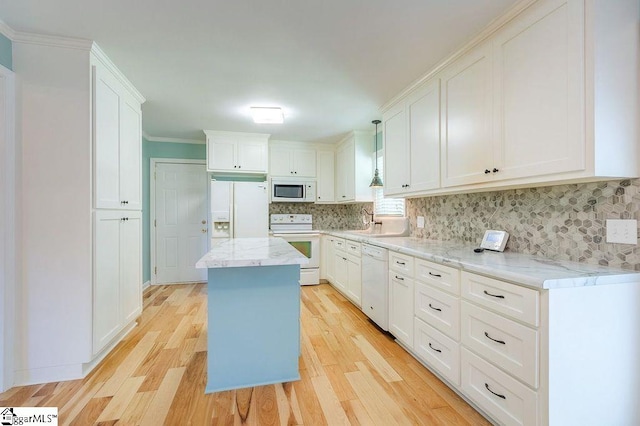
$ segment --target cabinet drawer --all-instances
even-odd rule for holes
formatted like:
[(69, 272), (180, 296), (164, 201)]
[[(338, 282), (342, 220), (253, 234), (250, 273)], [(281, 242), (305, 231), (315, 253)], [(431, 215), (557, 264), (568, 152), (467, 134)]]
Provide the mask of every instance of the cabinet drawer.
[(389, 266), (390, 270), (396, 271), (409, 276), (409, 277), (413, 277), (413, 273), (414, 259), (413, 257), (393, 252), (389, 252)]
[(361, 255), (361, 244), (357, 242), (346, 240), (345, 243), (347, 253), (360, 257)]
[(539, 292), (535, 290), (508, 283), (498, 280), (465, 272), (461, 272), (462, 296), (467, 299), (490, 309), (513, 318), (535, 326), (539, 326)]
[(529, 425), (538, 425), (538, 394), (463, 347), (461, 351), (461, 387), (464, 394), (477, 403), (479, 407), (491, 415), (502, 424)]
[(414, 335), (414, 349), (416, 353), (423, 361), (436, 370), (452, 383), (459, 387), (460, 381), (459, 359), (460, 353), (460, 347), (458, 343), (438, 331), (418, 318), (415, 318)]
[(460, 330), (460, 302), (458, 298), (438, 290), (426, 284), (415, 280), (415, 315), (427, 323), (455, 340), (459, 340)]
[(345, 251), (346, 249), (346, 243), (344, 239), (339, 238), (335, 238), (333, 242), (335, 251), (336, 250)]
[(461, 301), (461, 342), (466, 346), (511, 374), (533, 387), (538, 388), (538, 335), (537, 331), (496, 314), (466, 302)]
[(415, 259), (415, 279), (425, 282), (433, 286), (456, 295), (460, 295), (460, 272), (458, 269), (419, 259)]

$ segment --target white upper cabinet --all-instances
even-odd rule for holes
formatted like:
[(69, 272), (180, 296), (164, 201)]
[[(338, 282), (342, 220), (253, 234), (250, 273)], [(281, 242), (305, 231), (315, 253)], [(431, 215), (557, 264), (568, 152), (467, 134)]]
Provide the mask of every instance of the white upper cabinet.
[[(425, 173), (433, 167), (420, 167), (431, 156), (423, 152), (414, 156), (414, 148), (427, 149), (425, 144), (414, 144), (416, 117), (427, 114), (427, 100), (421, 100), (409, 111), (410, 98), (426, 83), (420, 82), (383, 108), (386, 152), (385, 195), (439, 194), (635, 177), (640, 176), (640, 129), (637, 125), (640, 108), (638, 13), (638, 0), (621, 0), (613, 2), (602, 0), (540, 0), (519, 6), (508, 19), (497, 20), (466, 47), (454, 53), (425, 76), (425, 81), (441, 79), (440, 130), (440, 187), (427, 177), (413, 177), (414, 169)], [(425, 184), (416, 185), (415, 179)]]
[(492, 131), (492, 75), (491, 44), (486, 44), (471, 51), (447, 67), (441, 74), (442, 86), (442, 186), (450, 186), (481, 182), (491, 179), (491, 174), (494, 167)]
[(410, 163), (410, 143), (407, 137), (405, 103), (403, 102), (388, 110), (384, 115), (382, 120), (384, 155), (384, 195), (395, 195), (405, 193), (406, 186), (410, 180), (410, 171), (408, 166)]
[(268, 160), (267, 150), (269, 134), (258, 134), (229, 132), (205, 130), (207, 141), (207, 170), (213, 172), (243, 174), (267, 174)]
[(142, 210), (142, 197), (141, 190), (142, 186), (141, 177), (141, 166), (142, 162), (141, 147), (142, 136), (141, 131), (142, 116), (140, 103), (130, 95), (126, 95), (121, 98), (120, 123), (120, 191), (121, 197), (125, 202), (124, 207), (128, 209), (137, 210)]
[(584, 65), (584, 28), (583, 23), (584, 9), (582, 0), (554, 0), (536, 3), (530, 10), (515, 19), (497, 33), (493, 39), (494, 136), (497, 150), (491, 168), (498, 168), (495, 179), (507, 179), (585, 170)]
[(308, 148), (296, 147), (271, 141), (269, 145), (270, 146), (269, 163), (269, 172), (271, 176), (278, 177), (295, 177), (316, 178), (316, 150), (313, 148)]
[(334, 151), (323, 151), (319, 150), (317, 153), (317, 164), (316, 203), (335, 203), (335, 155)]
[(373, 201), (373, 192), (369, 185), (373, 176), (374, 168), (373, 158), (374, 144), (374, 137), (373, 132), (362, 132), (354, 131), (339, 143), (336, 152), (336, 202), (340, 203), (347, 202), (368, 202)]
[(94, 181), (95, 207), (102, 209), (123, 209), (138, 210), (142, 209), (141, 196), (141, 102), (131, 95), (112, 73), (97, 61), (94, 61), (92, 68), (93, 72), (93, 84), (94, 148), (95, 158)]
[(385, 113), (383, 117), (383, 127), (385, 154), (385, 169), (384, 189), (385, 195), (397, 195), (423, 191), (440, 187), (440, 84), (439, 79), (434, 79), (416, 90), (402, 102)]

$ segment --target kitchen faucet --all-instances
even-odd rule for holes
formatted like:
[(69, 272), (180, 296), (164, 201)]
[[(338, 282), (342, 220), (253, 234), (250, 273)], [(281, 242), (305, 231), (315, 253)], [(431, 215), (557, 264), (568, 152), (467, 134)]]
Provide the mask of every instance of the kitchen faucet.
[(375, 221), (374, 218), (374, 212), (369, 212), (364, 208), (362, 208), (362, 213), (363, 213), (370, 216), (371, 218), (369, 222), (369, 225), (373, 225), (373, 226), (377, 225), (381, 225), (383, 224), (382, 221)]

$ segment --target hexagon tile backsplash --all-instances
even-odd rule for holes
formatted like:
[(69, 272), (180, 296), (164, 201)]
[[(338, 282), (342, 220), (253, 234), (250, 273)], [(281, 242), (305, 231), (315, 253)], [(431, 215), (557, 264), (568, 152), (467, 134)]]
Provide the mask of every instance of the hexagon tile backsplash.
[(372, 211), (373, 203), (335, 204), (328, 204), (328, 205), (308, 203), (270, 203), (269, 208), (269, 214), (313, 214), (313, 229), (331, 230), (358, 229), (364, 229), (362, 209), (364, 208), (368, 211)]
[[(606, 219), (635, 219), (640, 221), (640, 179), (612, 181), (467, 194), (462, 194), (411, 199), (407, 199), (407, 214), (410, 218), (411, 236), (437, 240), (451, 240), (479, 244), (486, 229), (506, 230), (510, 235), (506, 250), (558, 259), (605, 265), (640, 271), (640, 249), (638, 245), (612, 244), (605, 242), (606, 231), (605, 227)], [(425, 229), (416, 229), (416, 216), (425, 216)]]

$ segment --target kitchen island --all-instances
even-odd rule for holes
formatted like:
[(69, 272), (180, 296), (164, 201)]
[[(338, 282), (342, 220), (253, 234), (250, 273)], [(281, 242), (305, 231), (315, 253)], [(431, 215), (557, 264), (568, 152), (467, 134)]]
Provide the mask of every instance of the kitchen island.
[(300, 265), (309, 262), (307, 258), (281, 238), (240, 238), (223, 240), (214, 243), (210, 251), (196, 263), (196, 268), (208, 268), (208, 378), (205, 393), (299, 380), (298, 359), (300, 352)]

